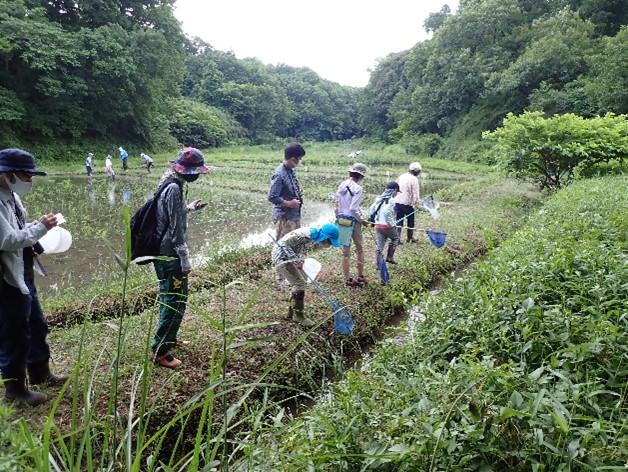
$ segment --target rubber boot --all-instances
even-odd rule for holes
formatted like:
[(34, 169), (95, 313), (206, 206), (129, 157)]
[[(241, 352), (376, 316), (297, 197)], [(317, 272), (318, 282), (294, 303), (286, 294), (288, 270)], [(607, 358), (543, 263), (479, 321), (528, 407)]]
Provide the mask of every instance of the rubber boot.
[(17, 402), (27, 404), (32, 406), (36, 406), (45, 402), (49, 399), (45, 394), (28, 389), (26, 385), (26, 381), (25, 377), (18, 379), (13, 379), (5, 378), (3, 374), (5, 390), (5, 399), (12, 402)]
[(391, 264), (397, 264), (397, 263), (394, 259), (394, 255), (396, 247), (391, 242), (388, 247), (387, 252), (386, 262), (390, 263)]
[(413, 236), (414, 230), (408, 229), (407, 232), (407, 239), (408, 243), (413, 243), (418, 241), (413, 238)]
[(38, 363), (27, 365), (27, 369), (29, 378), (29, 385), (38, 385), (47, 383), (61, 385), (69, 378), (69, 374), (55, 374), (50, 370), (49, 363), (49, 359)]
[(304, 299), (305, 291), (297, 291), (292, 294), (290, 305), (291, 315), (292, 320), (297, 322), (307, 327), (313, 327), (316, 323), (304, 316)]

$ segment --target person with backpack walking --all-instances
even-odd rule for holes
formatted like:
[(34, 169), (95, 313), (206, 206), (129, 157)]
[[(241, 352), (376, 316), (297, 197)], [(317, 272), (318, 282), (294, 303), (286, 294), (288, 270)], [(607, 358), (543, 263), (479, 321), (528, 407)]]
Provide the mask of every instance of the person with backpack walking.
[(183, 362), (172, 355), (171, 349), (186, 344), (177, 337), (186, 306), (188, 294), (188, 274), (192, 271), (187, 241), (187, 212), (201, 210), (206, 204), (200, 200), (196, 200), (186, 206), (184, 199), (184, 188), (186, 184), (196, 181), (200, 174), (207, 174), (210, 169), (205, 165), (203, 153), (195, 148), (188, 147), (182, 149), (175, 160), (169, 161), (171, 169), (166, 172), (160, 182), (159, 187), (166, 186), (158, 194), (156, 218), (156, 233), (162, 236), (158, 255), (173, 257), (168, 260), (154, 260), (153, 263), (159, 282), (160, 317), (151, 347), (151, 359), (158, 365), (169, 368), (178, 368)]
[(418, 209), (422, 209), (419, 193), (420, 189), (418, 177), (422, 170), (420, 162), (414, 162), (409, 165), (409, 171), (398, 177), (397, 182), (400, 188), (400, 194), (396, 198), (396, 215), (398, 226), (399, 240), (399, 244), (402, 244), (401, 237), (404, 221), (407, 221), (407, 243), (413, 243), (418, 241), (413, 237), (415, 222), (415, 214)]
[[(35, 167), (35, 159), (32, 154), (20, 149), (2, 149), (0, 153), (0, 369), (5, 389), (6, 400), (33, 405), (38, 405), (48, 400), (47, 395), (30, 389), (29, 386), (47, 383), (54, 384), (63, 384), (70, 376), (54, 374), (50, 369), (50, 348), (47, 341), (48, 325), (40, 304), (34, 281), (38, 255), (42, 249), (37, 241), (58, 224), (55, 214), (44, 215), (38, 221), (28, 222), (27, 213), (19, 197), (31, 191), (33, 175), (47, 175)], [(25, 381), (28, 372), (29, 387)]]
[(385, 259), (387, 263), (395, 264), (397, 263), (394, 259), (394, 254), (399, 241), (399, 235), (396, 226), (395, 198), (400, 192), (400, 188), (397, 182), (392, 181), (387, 184), (383, 193), (376, 198), (369, 210), (369, 221), (374, 225), (376, 236), (376, 242), (375, 261), (378, 271), (381, 267), (385, 246), (387, 241), (389, 241), (388, 248)]
[(307, 276), (302, 272), (304, 256), (314, 250), (331, 246), (340, 247), (338, 227), (331, 223), (327, 223), (318, 228), (298, 228), (286, 234), (280, 240), (276, 240), (273, 248), (271, 257), (277, 271), (288, 283), (291, 287), (291, 296), (288, 314), (288, 318), (307, 327), (315, 326), (315, 322), (305, 316), (304, 309), (305, 288), (307, 283)]
[[(360, 207), (363, 197), (363, 190), (360, 184), (366, 175), (367, 167), (361, 163), (356, 163), (348, 170), (349, 178), (343, 181), (339, 186), (336, 193), (336, 220), (340, 233), (340, 239), (342, 246), (342, 269), (346, 285), (350, 287), (361, 287), (369, 283), (364, 273), (364, 248), (362, 226), (369, 226), (368, 220), (363, 217)], [(357, 278), (350, 277), (350, 253), (352, 240), (355, 245), (357, 262)]]

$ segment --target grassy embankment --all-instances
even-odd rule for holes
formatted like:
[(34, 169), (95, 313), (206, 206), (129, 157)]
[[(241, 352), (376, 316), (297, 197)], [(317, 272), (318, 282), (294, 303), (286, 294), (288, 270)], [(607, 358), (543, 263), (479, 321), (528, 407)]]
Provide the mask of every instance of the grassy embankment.
[[(398, 251), (399, 265), (391, 269), (392, 282), (384, 287), (377, 283), (378, 274), (369, 262), (367, 272), (373, 283), (363, 290), (343, 287), (338, 254), (331, 250), (315, 255), (325, 266), (318, 280), (332, 298), (347, 306), (358, 322), (353, 336), (343, 337), (334, 334), (329, 304), (316, 292), (310, 288), (306, 297), (308, 313), (321, 324), (309, 333), (297, 324), (283, 321), (286, 310), (287, 291), (275, 285), (266, 247), (227, 253), (196, 269), (191, 278), (192, 293), (180, 337), (193, 341), (190, 347), (178, 352), (185, 365), (175, 372), (152, 368), (145, 360), (155, 321), (155, 282), (148, 273), (142, 284), (128, 278), (125, 292), (119, 283), (100, 287), (101, 293), (81, 301), (75, 292), (69, 309), (58, 301), (46, 300), (55, 318), (65, 319), (70, 315), (81, 324), (53, 331), (51, 338), (56, 364), (68, 368), (75, 364), (76, 380), (54, 406), (46, 405), (28, 412), (31, 419), (51, 411), (43, 427), (52, 429), (51, 439), (41, 450), (32, 445), (30, 451), (45, 461), (47, 451), (67, 435), (75, 441), (64, 454), (80, 463), (87, 460), (87, 451), (75, 449), (82, 440), (102, 452), (89, 452), (111, 462), (147, 456), (150, 450), (168, 462), (164, 449), (180, 459), (183, 451), (197, 450), (205, 462), (218, 455), (217, 447), (231, 430), (250, 430), (259, 417), (249, 416), (245, 427), (232, 421), (254, 410), (250, 400), (266, 392), (273, 401), (317, 392), (325, 382), (325, 373), (344, 373), (346, 358), (356, 355), (365, 346), (373, 343), (391, 318), (404, 313), (435, 281), (483, 253), (516, 230), (531, 207), (539, 204), (539, 195), (531, 189), (495, 175), (478, 166), (423, 159), (422, 163), (430, 172), (430, 179), (441, 179), (454, 184), (436, 193), (434, 198), (452, 203), (443, 207), (438, 222), (422, 216), (418, 222), (449, 234), (445, 249), (434, 249), (423, 234), (418, 245), (403, 245)], [(230, 171), (215, 173), (214, 184), (240, 186), (244, 189), (265, 192), (271, 170), (277, 163), (276, 152), (259, 159), (249, 150), (249, 156), (208, 153), (208, 161)], [(324, 156), (308, 158), (308, 170), (300, 175), (310, 198), (325, 198), (346, 175), (348, 161), (335, 150)], [(379, 193), (388, 179), (406, 170), (408, 156), (383, 151), (363, 159), (371, 167), (367, 183), (368, 203)], [(137, 442), (107, 446), (115, 439), (132, 438)], [(366, 231), (367, 254), (373, 254), (373, 239)], [(223, 434), (215, 435), (219, 417), (223, 422)], [(219, 415), (229, 407), (234, 416)], [(35, 432), (42, 426), (31, 422)], [(167, 446), (158, 446), (168, 436)], [(128, 420), (128, 425), (113, 420)]]
[(521, 231), (437, 296), (424, 295), (420, 307), (422, 316), (408, 332), (403, 343), (384, 343), (362, 369), (336, 384), (318, 404), (299, 418), (285, 424), (264, 424), (247, 438), (249, 470), (280, 471), (401, 470), (625, 470), (628, 459), (626, 388), (628, 381), (627, 355), (628, 337), (628, 198), (626, 177), (610, 177), (575, 183), (552, 198)]

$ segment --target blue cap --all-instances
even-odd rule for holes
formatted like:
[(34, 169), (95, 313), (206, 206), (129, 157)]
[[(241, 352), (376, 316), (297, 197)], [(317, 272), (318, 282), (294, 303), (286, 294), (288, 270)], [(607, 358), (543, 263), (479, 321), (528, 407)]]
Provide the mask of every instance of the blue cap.
[(339, 237), (339, 233), (338, 229), (334, 224), (330, 223), (326, 223), (320, 228), (312, 228), (310, 232), (312, 239), (316, 242), (320, 243), (329, 240), (331, 244), (335, 247), (340, 247)]

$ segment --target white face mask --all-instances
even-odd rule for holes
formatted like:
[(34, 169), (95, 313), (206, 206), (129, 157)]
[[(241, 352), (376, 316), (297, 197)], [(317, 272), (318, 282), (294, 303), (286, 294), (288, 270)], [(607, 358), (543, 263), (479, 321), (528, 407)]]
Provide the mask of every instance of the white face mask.
[(7, 184), (10, 190), (19, 195), (24, 195), (31, 191), (32, 187), (32, 181), (22, 181), (16, 174), (12, 174), (15, 179), (15, 183), (12, 183), (10, 177), (7, 175), (5, 176)]

